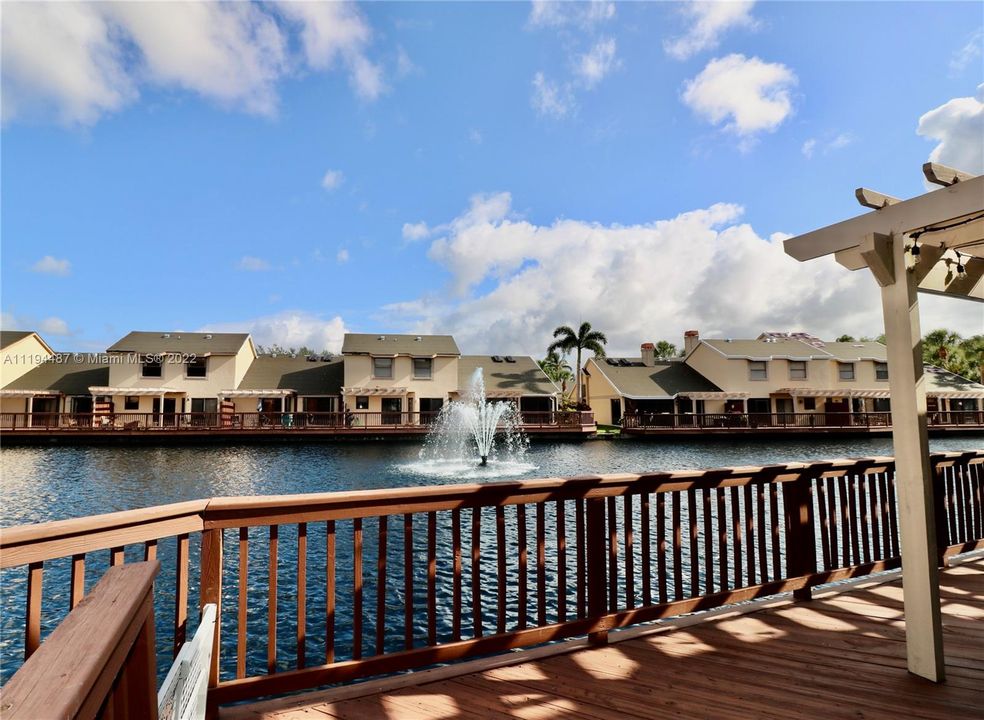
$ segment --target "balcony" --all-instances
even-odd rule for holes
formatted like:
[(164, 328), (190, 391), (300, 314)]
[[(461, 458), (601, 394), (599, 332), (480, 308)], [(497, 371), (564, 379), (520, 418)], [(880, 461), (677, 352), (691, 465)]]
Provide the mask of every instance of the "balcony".
[[(626, 434), (641, 435), (738, 433), (745, 434), (788, 434), (820, 432), (834, 434), (867, 434), (890, 433), (892, 425), (891, 412), (839, 413), (810, 413), (728, 413), (706, 414), (629, 413), (623, 417), (622, 428)], [(984, 411), (964, 411), (942, 412), (927, 412), (927, 426), (937, 433), (984, 430)]]

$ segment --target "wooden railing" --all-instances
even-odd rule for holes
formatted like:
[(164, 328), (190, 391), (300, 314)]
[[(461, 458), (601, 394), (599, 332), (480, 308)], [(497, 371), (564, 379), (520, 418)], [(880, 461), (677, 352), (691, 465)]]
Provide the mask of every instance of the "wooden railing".
[(0, 692), (0, 714), (7, 720), (37, 720), (41, 718), (157, 718), (153, 584), (159, 564), (155, 561), (115, 567), (108, 570), (83, 603), (74, 608), (40, 648), (24, 664)]
[[(69, 430), (98, 431), (141, 431), (156, 432), (169, 431), (252, 430), (289, 431), (315, 430), (320, 431), (333, 430), (343, 433), (377, 430), (410, 428), (425, 431), (436, 421), (439, 412), (376, 412), (362, 411), (340, 412), (277, 412), (197, 413), (153, 413), (117, 412), (109, 414), (49, 413), (0, 413), (0, 430), (64, 431)], [(594, 424), (593, 413), (572, 411), (520, 412), (521, 425), (529, 428), (576, 427)]]
[[(215, 704), (289, 692), (585, 635), (599, 643), (614, 628), (784, 592), (808, 597), (811, 586), (900, 566), (894, 466), (890, 458), (866, 459), (687, 472), (618, 475), (284, 496), (222, 498), (3, 530), (0, 534), (0, 567), (26, 569), (24, 652), (34, 652), (40, 639), (43, 613), (49, 624), (66, 610), (41, 592), (44, 568), (69, 561), (71, 576), (63, 569), (46, 584), (64, 582), (73, 607), (82, 595), (87, 564), (93, 558), (121, 565), (129, 546), (131, 558), (161, 558), (166, 569), (158, 584), (159, 654), (166, 655), (184, 639), (189, 593), (220, 607), (209, 697)], [(932, 455), (941, 561), (944, 555), (984, 547), (984, 451)]]
[[(845, 413), (743, 413), (681, 414), (640, 412), (625, 414), (621, 426), (626, 429), (688, 430), (699, 429), (731, 429), (840, 428), (891, 428), (891, 412)], [(984, 427), (984, 411), (954, 411), (950, 412), (933, 412), (926, 414), (929, 427)]]

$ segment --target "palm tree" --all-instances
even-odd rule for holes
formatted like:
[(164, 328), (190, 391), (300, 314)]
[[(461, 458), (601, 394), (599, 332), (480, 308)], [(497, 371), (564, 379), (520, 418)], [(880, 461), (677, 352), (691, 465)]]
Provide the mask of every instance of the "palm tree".
[(555, 351), (550, 351), (546, 357), (537, 363), (541, 369), (548, 377), (552, 381), (556, 383), (560, 383), (574, 378), (573, 372), (569, 363)]
[(963, 364), (960, 350), (961, 336), (952, 330), (944, 329), (937, 329), (927, 334), (923, 339), (923, 362), (940, 367), (951, 372), (958, 372)]
[(596, 357), (605, 357), (604, 346), (607, 342), (607, 338), (602, 332), (593, 330), (591, 324), (584, 321), (577, 330), (565, 325), (556, 328), (553, 333), (554, 341), (548, 348), (548, 353), (559, 351), (566, 353), (576, 351), (576, 398), (579, 405), (581, 401), (581, 384), (582, 350), (591, 350)]
[(965, 373), (958, 373), (969, 379), (973, 379), (977, 381), (984, 382), (984, 335), (978, 334), (965, 339), (959, 343), (959, 348), (963, 357)]
[(667, 360), (678, 355), (677, 347), (673, 344), (665, 340), (661, 340), (656, 343), (654, 352), (655, 354), (655, 358), (659, 360)]

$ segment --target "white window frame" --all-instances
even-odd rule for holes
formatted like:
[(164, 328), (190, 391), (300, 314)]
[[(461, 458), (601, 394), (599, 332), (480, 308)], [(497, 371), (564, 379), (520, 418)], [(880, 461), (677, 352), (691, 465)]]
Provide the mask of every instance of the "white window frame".
[[(748, 365), (749, 381), (763, 381), (768, 380), (768, 362), (763, 360), (749, 360)], [(756, 377), (756, 373), (760, 371), (762, 372), (762, 377)], [(756, 366), (762, 366), (760, 368)]]
[[(838, 361), (838, 379), (841, 381), (856, 381), (856, 372), (855, 363)], [(845, 377), (844, 371), (850, 368), (850, 377)]]
[(163, 378), (163, 368), (164, 364), (163, 360), (157, 361), (156, 364), (159, 370), (158, 374), (154, 375), (148, 375), (146, 371), (149, 363), (145, 358), (141, 364), (141, 378)]
[[(392, 380), (394, 376), (394, 358), (388, 357), (372, 357), (372, 377), (375, 379), (387, 379)], [(389, 368), (389, 375), (382, 375), (377, 372), (377, 361), (387, 361), (390, 363)]]
[[(185, 363), (185, 378), (193, 380), (203, 380), (208, 378), (208, 357), (202, 357), (201, 358), (197, 358), (193, 361), (189, 361)], [(205, 374), (200, 376), (193, 376), (187, 373), (191, 366), (192, 362), (200, 362), (204, 364)]]
[[(413, 374), (413, 378), (416, 380), (429, 380), (433, 379), (433, 358), (412, 358)], [(427, 363), (427, 369), (426, 374), (418, 374), (417, 362)]]
[[(808, 380), (808, 365), (806, 361), (789, 361), (789, 380)], [(800, 377), (794, 376), (794, 364), (798, 370), (800, 366), (802, 369), (802, 376)]]

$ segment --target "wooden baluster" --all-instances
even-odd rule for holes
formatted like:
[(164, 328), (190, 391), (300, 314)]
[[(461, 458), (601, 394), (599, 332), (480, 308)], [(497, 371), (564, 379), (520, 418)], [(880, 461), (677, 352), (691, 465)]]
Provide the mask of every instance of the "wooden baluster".
[(742, 546), (742, 521), (739, 503), (739, 496), (740, 490), (737, 486), (729, 488), (732, 522), (733, 559), (734, 567), (734, 586), (736, 589), (744, 586), (743, 573)]
[(641, 517), (640, 521), (641, 535), (642, 593), (643, 606), (652, 606), (652, 583), (651, 538), (651, 496), (648, 492), (641, 495)]
[(969, 539), (969, 535), (967, 531), (966, 517), (966, 513), (969, 508), (964, 491), (963, 474), (958, 466), (954, 465), (951, 469), (951, 474), (955, 500), (955, 524), (957, 532), (956, 539), (956, 543), (962, 543)]
[(873, 558), (875, 561), (884, 559), (881, 544), (881, 538), (882, 530), (879, 526), (879, 521), (878, 480), (877, 474), (868, 475), (868, 492), (871, 536), (873, 548)]
[(43, 562), (33, 562), (28, 565), (28, 575), (26, 609), (24, 656), (25, 661), (33, 654), (40, 644), (43, 573)]
[(830, 532), (830, 524), (826, 502), (827, 485), (826, 478), (821, 477), (817, 481), (818, 502), (819, 516), (819, 524), (821, 536), (821, 544), (824, 569), (829, 571), (833, 568), (831, 561)]
[(848, 497), (848, 488), (846, 476), (841, 476), (837, 480), (839, 494), (840, 508), (841, 533), (842, 553), (842, 567), (849, 567), (852, 565), (851, 554), (851, 532), (850, 503)]
[(187, 608), (189, 577), (189, 534), (182, 534), (177, 537), (176, 552), (176, 583), (174, 621), (174, 629), (172, 655), (176, 656), (186, 639), (187, 621)]
[(567, 618), (567, 551), (565, 505), (564, 500), (557, 500), (555, 506), (557, 531), (557, 576), (558, 588), (557, 592), (558, 622), (566, 622)]
[(756, 550), (759, 562), (759, 568), (760, 582), (764, 583), (769, 580), (768, 571), (767, 544), (767, 539), (765, 519), (765, 490), (764, 485), (760, 484), (755, 487), (756, 500), (757, 536), (757, 545)]
[[(804, 473), (798, 480), (782, 483), (786, 533), (787, 578), (793, 578), (813, 575), (817, 572), (816, 555), (815, 525), (813, 512), (812, 491), (813, 478)], [(812, 595), (811, 586), (807, 586), (794, 591), (794, 597), (799, 600), (809, 600)]]
[(357, 660), (362, 658), (363, 594), (363, 535), (362, 518), (353, 518), (353, 616), (352, 620), (353, 626), (353, 644), (352, 659)]
[(710, 490), (707, 488), (701, 488), (702, 512), (702, 524), (704, 536), (704, 594), (712, 594), (714, 591), (713, 568), (714, 570), (713, 553), (713, 542), (714, 536), (712, 524), (712, 520)]
[(895, 479), (894, 473), (887, 477), (888, 493), (888, 501), (889, 511), (888, 515), (890, 534), (892, 540), (893, 556), (901, 556), (898, 528), (898, 518)]
[(660, 605), (668, 602), (667, 554), (668, 544), (666, 530), (666, 493), (659, 492), (656, 494), (657, 552), (658, 598)]
[(682, 528), (681, 505), (682, 493), (676, 492), (671, 495), (672, 503), (673, 548), (674, 600), (683, 600), (682, 546)]
[(125, 548), (121, 546), (111, 548), (110, 553), (110, 567), (112, 567), (124, 564), (125, 560)]
[(690, 588), (691, 598), (700, 596), (700, 585), (699, 558), (700, 552), (698, 547), (699, 533), (698, 528), (696, 490), (691, 488), (687, 490), (689, 538), (690, 580)]
[(306, 664), (306, 591), (307, 575), (306, 571), (307, 551), (307, 523), (298, 523), (298, 543), (296, 563), (297, 591), (296, 657), (298, 670), (304, 668)]
[(851, 531), (850, 535), (852, 552), (854, 564), (861, 564), (861, 557), (859, 541), (859, 527), (858, 510), (856, 497), (857, 481), (857, 475), (852, 473), (847, 479), (848, 509)]
[[(600, 498), (590, 498), (585, 502), (586, 518), (586, 545), (588, 590), (588, 617), (599, 618), (607, 614), (606, 579), (606, 550), (605, 501)], [(589, 634), (589, 640), (593, 645), (607, 644), (607, 630), (601, 630)]]
[(776, 483), (770, 483), (769, 488), (769, 506), (771, 529), (772, 569), (772, 578), (779, 580), (782, 576), (781, 551), (781, 532), (779, 510), (778, 488)]
[[(223, 531), (219, 529), (202, 530), (201, 541), (200, 562), (199, 611), (207, 604), (216, 604), (216, 618), (208, 686), (212, 688), (217, 687), (219, 680), (219, 670), (221, 658), (221, 627), (223, 564)], [(209, 698), (206, 717), (217, 717), (217, 705)]]
[(453, 573), (452, 584), (452, 640), (458, 642), (461, 638), (461, 615), (462, 593), (462, 563), (461, 530), (460, 509), (454, 508), (452, 512)]
[(158, 540), (156, 539), (146, 540), (144, 544), (144, 561), (152, 561), (157, 559), (157, 552)]
[(497, 633), (505, 633), (506, 623), (506, 588), (507, 582), (506, 559), (505, 516), (504, 506), (496, 505), (495, 510), (497, 558)]
[(587, 589), (586, 548), (585, 517), (585, 501), (579, 497), (575, 502), (576, 565), (577, 579), (577, 618), (583, 618), (587, 616)]
[(268, 605), (267, 622), (268, 627), (267, 670), (270, 674), (276, 673), (277, 646), (278, 576), (278, 560), (279, 526), (272, 524), (269, 528), (268, 597)]
[(385, 653), (386, 594), (387, 584), (387, 554), (388, 516), (379, 516), (377, 520), (378, 531), (376, 600), (375, 637), (375, 655), (381, 655)]
[(545, 505), (541, 502), (536, 505), (537, 581), (537, 617), (539, 626), (546, 625), (546, 568), (545, 545)]
[(523, 504), (516, 505), (517, 519), (518, 563), (518, 627), (523, 630), (527, 625), (528, 593), (528, 566), (526, 508)]
[(828, 512), (831, 528), (831, 555), (832, 567), (843, 566), (839, 559), (839, 539), (841, 536), (840, 529), (840, 515), (837, 504), (838, 500), (838, 482), (837, 478), (829, 478), (828, 507)]
[(70, 609), (74, 609), (85, 595), (85, 554), (77, 554), (72, 556), (71, 575)]
[(719, 558), (718, 559), (718, 589), (723, 592), (729, 590), (728, 526), (726, 503), (726, 490), (722, 488), (715, 488), (714, 493), (716, 498)]
[(630, 609), (635, 608), (634, 554), (633, 507), (632, 495), (624, 495), (623, 500), (623, 529), (625, 537), (625, 608)]
[(248, 527), (241, 527), (239, 531), (238, 554), (238, 585), (237, 648), (237, 663), (236, 678), (242, 678), (246, 677), (247, 645), (247, 624), (248, 618), (247, 607), (248, 587)]
[(482, 579), (481, 572), (481, 507), (474, 507), (472, 512), (471, 557), (472, 591), (473, 628), (473, 637), (480, 638), (483, 634), (482, 601), (481, 594)]
[(607, 497), (608, 528), (608, 558), (609, 566), (608, 570), (609, 592), (609, 612), (615, 612), (618, 608), (618, 534), (616, 508), (616, 497)]
[(867, 501), (867, 493), (869, 485), (868, 480), (869, 476), (863, 474), (858, 485), (858, 498), (860, 517), (861, 541), (861, 546), (863, 554), (862, 559), (864, 563), (871, 563), (871, 545), (869, 529), (869, 505)]
[(413, 567), (414, 551), (413, 528), (413, 515), (407, 512), (404, 516), (404, 566), (403, 570), (404, 576), (404, 648), (409, 651), (414, 645), (413, 625), (414, 621), (414, 574)]
[(982, 498), (982, 486), (984, 486), (984, 479), (979, 471), (983, 466), (979, 464), (967, 466), (968, 476), (971, 482), (971, 492), (975, 508), (975, 516), (974, 537), (978, 539), (984, 538), (984, 498)]
[(756, 583), (755, 570), (755, 551), (754, 522), (751, 486), (747, 484), (742, 487), (745, 531), (745, 543), (746, 573), (749, 585), (753, 585)]
[(326, 525), (326, 665), (335, 662), (335, 625), (336, 603), (336, 525), (335, 520), (327, 520)]
[(436, 586), (436, 573), (437, 563), (436, 558), (437, 540), (437, 517), (435, 512), (428, 512), (427, 557), (427, 600), (428, 604), (427, 613), (427, 629), (428, 644), (432, 646), (437, 643), (437, 609)]

